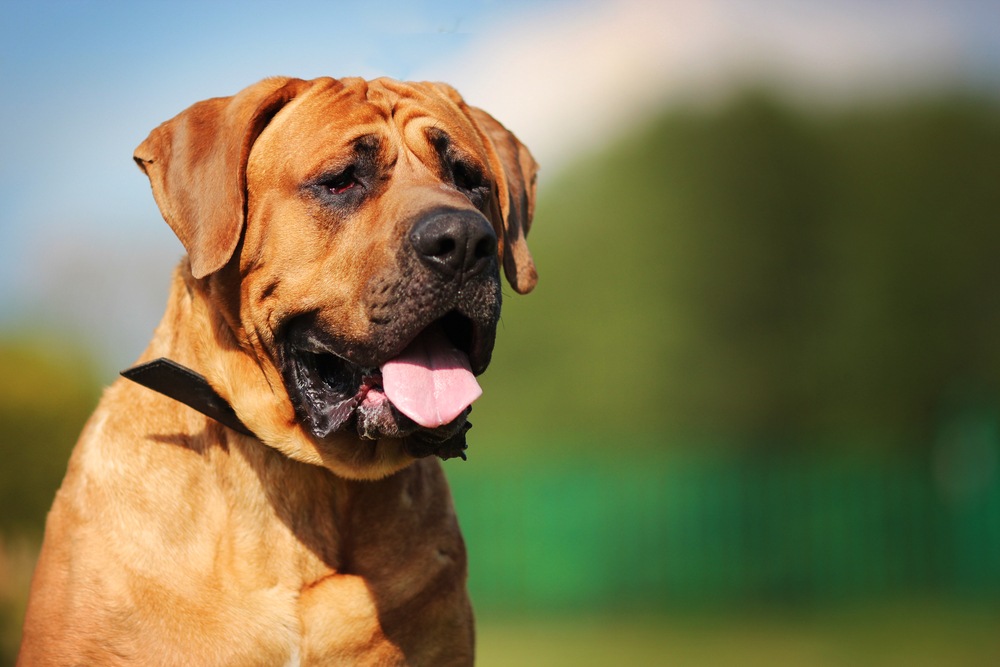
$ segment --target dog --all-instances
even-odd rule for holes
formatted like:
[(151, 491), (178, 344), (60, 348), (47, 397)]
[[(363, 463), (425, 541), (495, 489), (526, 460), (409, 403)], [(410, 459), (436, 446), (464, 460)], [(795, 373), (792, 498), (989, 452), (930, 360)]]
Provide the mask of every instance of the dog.
[(467, 558), (440, 459), (464, 455), (469, 411), (480, 390), (475, 378), (490, 362), (501, 305), (500, 267), (516, 293), (529, 293), (538, 278), (525, 241), (533, 215), (537, 166), (526, 146), (487, 113), (469, 105), (449, 85), (389, 80), (269, 78), (234, 95), (199, 102), (157, 127), (134, 153), (161, 212), (187, 252), (174, 273), (164, 316), (137, 365), (109, 387), (81, 434), (47, 520), (44, 540), (31, 588), (18, 665), (470, 665), (474, 658), (474, 620), (466, 588)]

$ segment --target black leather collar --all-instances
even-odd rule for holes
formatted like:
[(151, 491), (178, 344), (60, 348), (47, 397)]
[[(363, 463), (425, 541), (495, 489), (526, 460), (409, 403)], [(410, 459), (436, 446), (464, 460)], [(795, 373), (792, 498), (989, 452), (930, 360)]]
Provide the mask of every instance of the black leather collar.
[(121, 372), (121, 376), (180, 402), (192, 408), (235, 431), (256, 438), (254, 433), (244, 425), (228, 402), (217, 393), (203, 376), (188, 368), (169, 359), (161, 357), (152, 361), (134, 366)]

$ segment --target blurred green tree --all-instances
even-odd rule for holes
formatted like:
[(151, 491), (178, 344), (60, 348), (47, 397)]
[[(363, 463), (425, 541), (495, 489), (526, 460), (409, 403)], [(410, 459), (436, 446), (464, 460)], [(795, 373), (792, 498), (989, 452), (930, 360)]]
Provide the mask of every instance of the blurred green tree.
[(764, 93), (749, 92), (714, 110), (670, 109), (623, 142), (572, 167), (545, 187), (530, 241), (541, 271), (539, 287), (530, 297), (507, 299), (505, 317), (518, 323), (500, 333), (496, 367), (485, 380), (507, 399), (483, 401), (476, 414), (491, 432), (534, 434), (574, 433), (601, 437), (649, 435), (732, 441), (769, 447), (790, 443), (928, 444), (943, 396), (959, 385), (994, 400), (1000, 388), (1000, 261), (1000, 108), (995, 101), (959, 95), (834, 111), (799, 108)]
[(0, 339), (0, 433), (0, 534), (40, 537), (46, 514), (65, 472), (69, 454), (87, 417), (96, 405), (98, 386), (90, 355), (78, 348), (43, 336), (22, 335)]

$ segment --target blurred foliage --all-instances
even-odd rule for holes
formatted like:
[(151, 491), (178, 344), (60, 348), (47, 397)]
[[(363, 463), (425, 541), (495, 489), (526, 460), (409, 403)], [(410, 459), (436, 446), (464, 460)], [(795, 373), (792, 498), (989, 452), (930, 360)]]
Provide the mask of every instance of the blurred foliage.
[(71, 344), (39, 335), (23, 335), (0, 339), (0, 475), (0, 533), (40, 536), (46, 514), (65, 471), (70, 452), (85, 421), (96, 405), (98, 393), (96, 375), (87, 353)]
[(97, 403), (98, 385), (90, 354), (74, 343), (47, 334), (22, 332), (0, 336), (0, 664), (13, 664), (20, 638), (20, 628), (26, 604), (28, 587), (47, 512), (65, 471), (70, 452), (85, 421)]
[(21, 635), (21, 628), (27, 602), (27, 593), (38, 550), (36, 542), (28, 538), (8, 540), (0, 532), (0, 665), (13, 665), (16, 657)]
[(634, 435), (655, 435), (646, 442), (717, 440), (759, 447), (823, 444), (893, 447), (926, 445), (957, 394), (995, 406), (1000, 384), (1000, 219), (1000, 108), (994, 100), (958, 95), (834, 111), (796, 108), (764, 93), (750, 91), (715, 109), (670, 109), (628, 139), (558, 175), (544, 187), (530, 241), (542, 277), (534, 294), (506, 299), (504, 326), (477, 419), (492, 434), (578, 434), (586, 441), (631, 441)]
[(735, 665), (742, 667), (854, 667), (859, 665), (889, 667), (939, 667), (945, 665), (994, 665), (1000, 648), (996, 628), (1000, 613), (992, 606), (951, 607), (920, 599), (900, 603), (856, 606), (805, 612), (799, 609), (758, 608), (707, 614), (697, 612), (659, 616), (616, 615), (553, 618), (477, 616), (477, 666), (482, 667), (605, 667), (610, 664), (643, 667), (682, 665), (688, 667)]

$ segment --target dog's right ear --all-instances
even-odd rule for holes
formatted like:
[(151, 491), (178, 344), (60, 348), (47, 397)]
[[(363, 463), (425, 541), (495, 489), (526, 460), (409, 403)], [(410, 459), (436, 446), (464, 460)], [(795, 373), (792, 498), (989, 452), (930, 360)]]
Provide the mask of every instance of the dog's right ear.
[(538, 166), (528, 149), (514, 135), (488, 113), (476, 107), (465, 107), (470, 117), (476, 124), (486, 144), (492, 171), (497, 181), (498, 202), (503, 223), (502, 235), (503, 243), (502, 260), (505, 274), (509, 282), (518, 293), (525, 294), (531, 291), (537, 283), (538, 275), (526, 239), (534, 214)]
[(273, 78), (263, 80), (231, 97), (215, 98), (199, 102), (154, 129), (135, 151), (134, 160), (149, 178), (154, 197), (164, 218), (188, 252), (192, 273), (195, 278), (202, 278), (222, 268), (232, 256), (240, 240), (245, 222), (246, 186), (246, 164), (253, 143), (277, 112), (312, 84), (300, 79)]

